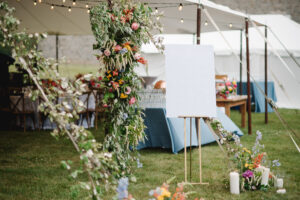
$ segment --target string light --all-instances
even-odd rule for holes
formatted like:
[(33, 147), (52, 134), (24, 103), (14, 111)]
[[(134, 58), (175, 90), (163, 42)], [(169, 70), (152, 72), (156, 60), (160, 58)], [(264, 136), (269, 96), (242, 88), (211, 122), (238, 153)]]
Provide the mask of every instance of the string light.
[(90, 6), (87, 4), (84, 6), (87, 8)]
[(54, 5), (52, 3), (51, 8), (52, 11), (54, 9)]
[(183, 7), (182, 3), (180, 3), (178, 9), (180, 12), (183, 8)]
[(71, 7), (68, 7), (68, 11), (71, 12)]
[(76, 4), (76, 0), (73, 0), (73, 1), (72, 5), (75, 6)]
[(206, 27), (208, 24), (208, 22), (206, 20), (204, 24)]
[(42, 0), (37, 1), (40, 3), (42, 3)]
[(155, 13), (158, 13), (158, 8), (156, 7), (155, 9)]
[(182, 17), (180, 21), (182, 23), (184, 23), (184, 21)]
[(158, 16), (155, 18), (158, 20), (161, 18)]
[(90, 8), (88, 8), (87, 12), (89, 15), (90, 11)]
[(231, 29), (233, 27), (232, 23), (230, 23), (229, 26)]
[(65, 3), (66, 1), (67, 0), (62, 0), (62, 3)]
[(34, 0), (34, 3), (33, 3), (35, 7), (37, 5), (37, 1), (35, 0)]

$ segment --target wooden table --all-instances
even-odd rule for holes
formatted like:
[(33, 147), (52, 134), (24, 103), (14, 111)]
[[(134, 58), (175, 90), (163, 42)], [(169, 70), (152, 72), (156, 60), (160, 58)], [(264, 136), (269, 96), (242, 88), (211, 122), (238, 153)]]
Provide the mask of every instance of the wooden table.
[(219, 107), (225, 107), (225, 113), (229, 118), (230, 116), (230, 109), (231, 107), (240, 106), (241, 118), (241, 127), (245, 128), (246, 112), (247, 96), (245, 95), (239, 95), (234, 97), (233, 97), (229, 99), (216, 99), (217, 105)]

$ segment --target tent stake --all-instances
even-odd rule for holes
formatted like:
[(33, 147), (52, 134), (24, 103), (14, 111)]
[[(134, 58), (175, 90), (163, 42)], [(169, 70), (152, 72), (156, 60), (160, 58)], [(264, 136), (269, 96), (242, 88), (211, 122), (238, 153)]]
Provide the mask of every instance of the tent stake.
[[(267, 50), (268, 51), (267, 47), (268, 45), (266, 41), (265, 42), (265, 94), (267, 98), (268, 96), (268, 73), (267, 75), (268, 69), (267, 70), (268, 65), (268, 54)], [(265, 124), (269, 123), (268, 122), (268, 103), (266, 97), (265, 99)], [(267, 40), (267, 27), (265, 24), (265, 37)]]
[(251, 114), (251, 97), (250, 93), (251, 89), (250, 80), (250, 68), (249, 51), (249, 38), (248, 25), (248, 20), (246, 17), (245, 22), (245, 26), (246, 44), (246, 52), (247, 70), (247, 95), (248, 99), (247, 101), (248, 119), (248, 134), (252, 134)]

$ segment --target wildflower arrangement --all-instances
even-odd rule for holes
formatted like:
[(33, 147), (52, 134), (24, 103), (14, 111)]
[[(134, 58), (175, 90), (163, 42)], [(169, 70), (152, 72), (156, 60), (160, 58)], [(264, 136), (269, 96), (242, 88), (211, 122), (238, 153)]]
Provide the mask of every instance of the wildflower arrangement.
[[(173, 181), (175, 177), (173, 177), (165, 183), (161, 184), (163, 185), (154, 189), (149, 191), (150, 200), (187, 200), (187, 199), (189, 195), (195, 193), (193, 192), (184, 192), (184, 187), (188, 184), (186, 183), (178, 183), (176, 189), (176, 191), (172, 194), (169, 190), (169, 184)], [(128, 193), (128, 189), (129, 181), (127, 177), (125, 178), (121, 178), (118, 183), (117, 191), (118, 195), (115, 199), (118, 200), (135, 200), (132, 195)], [(202, 199), (196, 198), (193, 200), (204, 200)]]
[(274, 186), (274, 179), (276, 178), (276, 174), (274, 172), (280, 165), (279, 161), (277, 160), (272, 161), (273, 165), (269, 166), (273, 172), (271, 171), (269, 175), (269, 182), (266, 186), (261, 184), (263, 171), (265, 170), (264, 164), (266, 167), (270, 162), (267, 157), (267, 153), (263, 151), (265, 145), (259, 144), (262, 139), (262, 133), (259, 131), (256, 132), (256, 140), (254, 145), (251, 150), (248, 149), (241, 144), (239, 137), (235, 134), (231, 132), (225, 130), (222, 125), (218, 120), (213, 120), (212, 124), (216, 131), (221, 136), (220, 142), (225, 145), (228, 155), (235, 164), (234, 166), (231, 166), (232, 170), (236, 170), (236, 169), (240, 172), (241, 188), (243, 191), (248, 190), (261, 190), (265, 191), (270, 187)]
[(216, 87), (217, 89), (217, 96), (222, 98), (226, 99), (232, 94), (236, 94), (236, 92), (237, 84), (235, 80), (232, 81), (232, 82), (227, 79), (226, 80), (225, 78), (223, 83), (217, 83)]
[(111, 152), (115, 152), (115, 159), (119, 167), (116, 176), (118, 178), (131, 175), (131, 167), (136, 157), (130, 152), (135, 149), (138, 143), (144, 139), (144, 129), (143, 112), (138, 103), (140, 99), (138, 92), (141, 88), (141, 82), (134, 70), (140, 63), (146, 65), (147, 61), (141, 56), (140, 49), (142, 44), (151, 41), (160, 46), (149, 33), (155, 30), (161, 31), (160, 21), (154, 20), (156, 14), (149, 6), (139, 1), (129, 0), (123, 0), (116, 2), (109, 0), (106, 2), (99, 2), (99, 5), (91, 8), (90, 17), (91, 27), (97, 43), (92, 47), (100, 53), (96, 56), (100, 64), (100, 74), (103, 74), (103, 79), (100, 84), (103, 92), (102, 106), (107, 113), (105, 123), (106, 136), (103, 147)]

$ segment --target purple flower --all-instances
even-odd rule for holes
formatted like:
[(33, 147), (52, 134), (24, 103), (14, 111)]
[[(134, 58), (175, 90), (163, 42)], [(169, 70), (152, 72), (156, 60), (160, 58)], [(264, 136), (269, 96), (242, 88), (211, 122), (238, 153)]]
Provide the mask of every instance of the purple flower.
[(253, 172), (251, 170), (247, 170), (247, 171), (243, 173), (243, 176), (244, 178), (248, 178), (253, 177)]
[(128, 178), (126, 177), (127, 178), (123, 178), (119, 179), (118, 184), (117, 190), (118, 196), (118, 200), (123, 200), (124, 198), (128, 198), (128, 187), (129, 183), (128, 182)]

